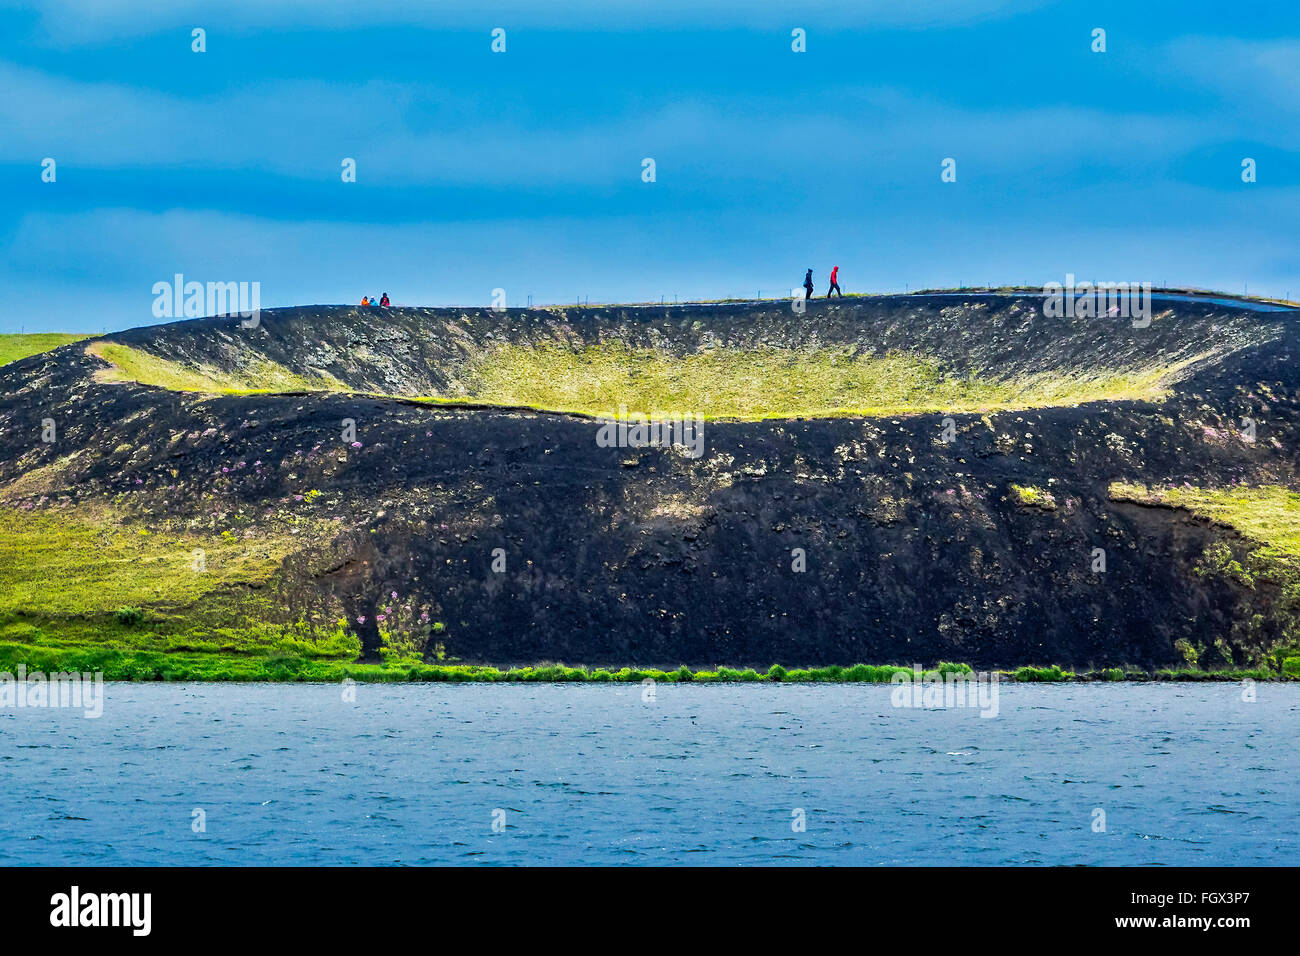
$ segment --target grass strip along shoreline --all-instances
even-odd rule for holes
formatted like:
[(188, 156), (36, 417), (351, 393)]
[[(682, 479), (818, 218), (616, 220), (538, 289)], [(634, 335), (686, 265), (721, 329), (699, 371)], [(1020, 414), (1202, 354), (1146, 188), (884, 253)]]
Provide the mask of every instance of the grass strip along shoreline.
[[(0, 642), (0, 672), (14, 674), (22, 667), (28, 673), (102, 673), (105, 680), (140, 682), (290, 682), (335, 683), (346, 679), (369, 683), (640, 683), (647, 680), (664, 683), (855, 683), (886, 684), (912, 681), (917, 673), (911, 666), (863, 664), (789, 669), (775, 664), (765, 671), (719, 667), (715, 669), (592, 668), (550, 664), (504, 668), (472, 664), (430, 664), (412, 660), (373, 664), (294, 657), (235, 658), (156, 652), (44, 647)], [(1300, 680), (1300, 672), (1277, 672), (1266, 668), (1214, 671), (1193, 668), (1148, 670), (1115, 667), (1077, 673), (1054, 666), (980, 672), (966, 664), (943, 663), (922, 671), (923, 681), (954, 679), (996, 673), (1001, 681), (1022, 683), (1286, 680)]]

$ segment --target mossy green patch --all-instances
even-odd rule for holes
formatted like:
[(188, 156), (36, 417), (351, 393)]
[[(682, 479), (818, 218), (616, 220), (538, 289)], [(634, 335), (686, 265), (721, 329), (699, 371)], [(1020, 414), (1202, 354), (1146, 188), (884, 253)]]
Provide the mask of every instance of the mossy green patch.
[(1184, 638), (1174, 644), (1189, 665), (1204, 667), (1208, 661), (1223, 664), (1245, 652), (1249, 662), (1281, 670), (1286, 659), (1300, 654), (1300, 494), (1282, 485), (1220, 487), (1155, 486), (1117, 482), (1110, 484), (1109, 494), (1112, 499), (1182, 509), (1237, 531), (1252, 544), (1242, 555), (1225, 541), (1214, 542), (1205, 551), (1196, 573), (1220, 579), (1240, 592), (1239, 613), (1234, 614), (1231, 633), (1212, 645), (1196, 646)]
[(1159, 399), (1178, 366), (1103, 373), (1058, 372), (1013, 378), (962, 376), (944, 370), (936, 359), (909, 353), (869, 354), (846, 348), (796, 350), (768, 347), (749, 349), (717, 348), (681, 357), (615, 342), (585, 347), (501, 345), (479, 357), (465, 375), (466, 398), (483, 403), (524, 406), (594, 415), (615, 414), (622, 405), (631, 413), (693, 413), (708, 418), (761, 419), (775, 417), (875, 416), (942, 411), (971, 412), (1072, 404), (1100, 400)]
[(149, 529), (138, 523), (122, 526), (114, 516), (73, 515), (59, 511), (29, 512), (0, 509), (0, 639), (53, 648), (205, 653), (216, 657), (265, 656), (356, 658), (360, 651), (359, 639), (340, 623), (282, 622), (273, 586), (284, 558), (304, 545), (304, 535), (262, 531), (252, 536)]
[(1292, 563), (1300, 570), (1300, 494), (1288, 488), (1275, 485), (1250, 487), (1234, 486), (1225, 488), (1183, 487), (1148, 487), (1144, 485), (1115, 482), (1110, 485), (1109, 494), (1113, 499), (1183, 508), (1205, 518), (1231, 527), (1262, 545), (1259, 557), (1270, 560)]
[(270, 360), (254, 356), (238, 371), (223, 370), (209, 365), (185, 365), (130, 346), (112, 342), (96, 342), (87, 347), (87, 351), (110, 364), (110, 368), (101, 371), (98, 376), (102, 382), (131, 382), (173, 390), (220, 394), (250, 394), (305, 391), (336, 391), (344, 389), (341, 382), (317, 376), (299, 375)]
[(1049, 491), (1037, 486), (1010, 483), (1009, 490), (1011, 497), (1021, 505), (1050, 511), (1056, 509), (1057, 505), (1055, 498)]
[(28, 512), (0, 509), (0, 615), (23, 615), (51, 618), (95, 617), (135, 608), (143, 614), (190, 606), (212, 590), (265, 582), (294, 545), (284, 538), (272, 536), (249, 537), (153, 532), (142, 526), (122, 526), (112, 517), (95, 518), (45, 511)]

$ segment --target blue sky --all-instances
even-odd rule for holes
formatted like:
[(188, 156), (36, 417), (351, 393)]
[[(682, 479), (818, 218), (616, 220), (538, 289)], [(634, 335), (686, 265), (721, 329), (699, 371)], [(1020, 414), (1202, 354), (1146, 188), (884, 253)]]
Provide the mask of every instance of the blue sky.
[[(157, 11), (119, 0), (0, 1), (0, 282), (0, 331), (96, 331), (152, 323), (152, 284), (182, 272), (188, 280), (261, 282), (263, 307), (353, 300), (386, 290), (398, 304), (488, 304), (499, 286), (509, 302), (646, 301), (785, 293), (813, 266), (819, 290), (835, 263), (846, 291), (1060, 281), (1066, 276), (1200, 286), (1300, 298), (1300, 10), (1293, 2), (942, 0), (820, 2), (439, 3), (173, 0)], [(191, 28), (207, 30), (207, 53), (191, 53)], [(1257, 160), (1258, 182), (1241, 182), (1242, 158)], [(341, 182), (342, 158), (357, 160), (357, 183)], [(943, 158), (957, 159), (957, 182), (940, 181)], [(807, 53), (791, 52), (793, 28), (807, 30)], [(1092, 29), (1106, 29), (1107, 52), (1090, 51)], [(641, 182), (642, 158), (655, 158), (657, 182)], [(490, 32), (506, 29), (506, 53), (492, 54)], [(57, 161), (57, 182), (40, 181), (44, 157)]]

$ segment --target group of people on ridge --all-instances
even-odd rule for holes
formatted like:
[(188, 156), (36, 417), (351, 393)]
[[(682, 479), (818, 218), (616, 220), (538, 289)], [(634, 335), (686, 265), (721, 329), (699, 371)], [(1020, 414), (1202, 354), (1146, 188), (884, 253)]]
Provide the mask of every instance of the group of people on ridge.
[[(838, 271), (838, 264), (832, 268), (830, 275), (830, 286), (826, 296), (829, 300), (833, 292), (842, 297), (842, 292), (839, 287), (837, 279)], [(805, 299), (808, 300), (814, 296), (813, 271), (810, 267), (806, 273), (803, 285), (806, 292)]]
[(390, 306), (389, 295), (385, 292), (380, 300), (372, 296), (363, 296), (361, 303), (361, 307), (381, 307), (386, 308)]

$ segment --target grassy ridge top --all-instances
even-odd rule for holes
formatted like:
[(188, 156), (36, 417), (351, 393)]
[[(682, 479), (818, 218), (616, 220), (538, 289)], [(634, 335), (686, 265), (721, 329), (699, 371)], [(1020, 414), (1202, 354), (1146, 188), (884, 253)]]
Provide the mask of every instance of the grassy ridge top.
[(31, 334), (0, 334), (0, 366), (68, 344), (86, 339), (88, 335), (60, 333), (35, 333)]

